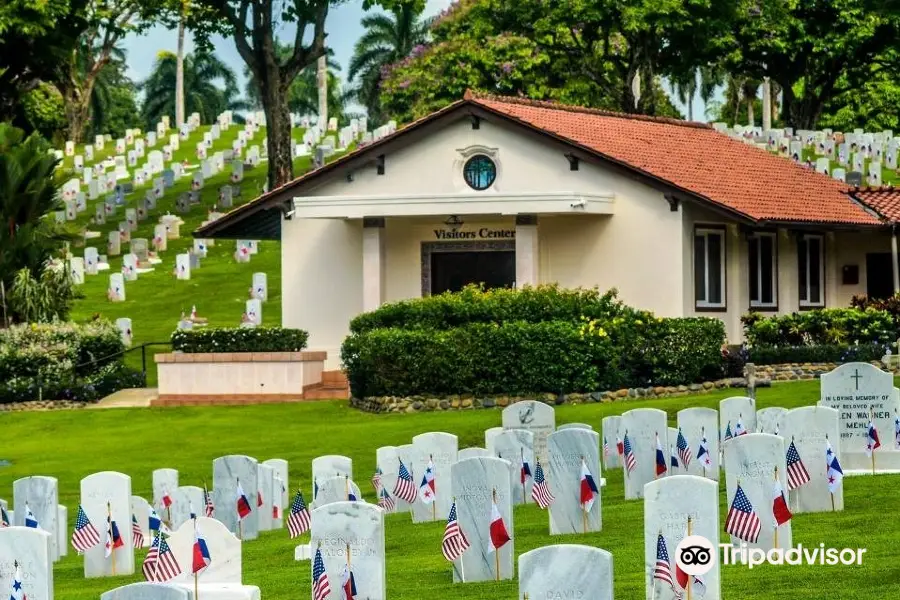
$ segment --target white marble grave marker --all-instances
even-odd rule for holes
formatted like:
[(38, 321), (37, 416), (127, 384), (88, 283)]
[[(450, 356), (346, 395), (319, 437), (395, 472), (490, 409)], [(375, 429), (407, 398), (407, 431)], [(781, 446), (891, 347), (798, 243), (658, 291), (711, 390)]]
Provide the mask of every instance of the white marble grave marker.
[(741, 429), (748, 434), (757, 432), (756, 415), (756, 405), (754, 399), (743, 396), (736, 396), (723, 399), (719, 404), (719, 423), (721, 438), (724, 443), (728, 437), (725, 432), (730, 429), (732, 437), (739, 435)]
[(51, 534), (50, 543), (50, 558), (54, 561), (60, 557), (57, 531), (59, 527), (66, 528), (66, 523), (58, 523), (58, 482), (56, 478), (44, 476), (31, 476), (15, 480), (13, 484), (13, 502), (16, 509), (13, 521), (13, 525), (24, 527), (26, 514), (24, 507), (28, 506), (38, 523), (40, 529)]
[[(677, 423), (691, 451), (692, 459), (688, 468), (688, 474), (702, 476), (714, 480), (719, 480), (719, 442), (717, 430), (718, 426), (718, 413), (715, 409), (703, 407), (690, 407), (677, 412)], [(701, 455), (701, 444), (705, 438), (706, 451)]]
[(53, 536), (46, 531), (18, 526), (0, 528), (0, 580), (4, 594), (12, 600), (16, 597), (10, 595), (10, 585), (15, 575), (14, 563), (18, 560), (21, 570), (23, 594), (29, 600), (53, 600), (53, 562), (51, 544)]
[(111, 301), (116, 302), (123, 302), (126, 298), (124, 276), (120, 273), (111, 273), (109, 277), (109, 281), (108, 296)]
[[(258, 534), (258, 520), (255, 493), (258, 488), (258, 477), (257, 460), (248, 456), (236, 455), (232, 455), (217, 458), (213, 462), (213, 488), (214, 504), (216, 508), (216, 519), (222, 522), (233, 533), (241, 532), (241, 540), (247, 540), (257, 539)], [(239, 521), (236, 502), (238, 483), (250, 502), (251, 512), (243, 520)]]
[(642, 498), (645, 484), (656, 479), (656, 465), (657, 435), (664, 450), (669, 448), (668, 437), (667, 415), (663, 410), (648, 408), (629, 410), (623, 414), (620, 426), (623, 437), (627, 436), (635, 457), (636, 465), (632, 472), (628, 473), (627, 469), (623, 469), (625, 484), (625, 499), (633, 499)]
[[(548, 436), (548, 452), (549, 456), (547, 478), (551, 492), (555, 499), (549, 508), (550, 528), (551, 535), (594, 532), (602, 530), (602, 513), (600, 487), (601, 473), (599, 451), (599, 434), (593, 431), (579, 428), (571, 428), (555, 432)], [(580, 503), (581, 481), (583, 464), (585, 465), (597, 489), (596, 496), (589, 506)]]
[(427, 505), (419, 496), (413, 506), (413, 522), (418, 523), (439, 520), (446, 520), (452, 501), (452, 493), (450, 475), (450, 466), (458, 460), (458, 439), (456, 435), (442, 432), (428, 432), (413, 436), (412, 441), (414, 456), (413, 467), (415, 472), (420, 474), (420, 479), (413, 482), (418, 489), (427, 467), (430, 461), (434, 467), (435, 501)]
[(116, 575), (131, 575), (134, 571), (134, 550), (132, 545), (131, 510), (131, 478), (121, 473), (107, 471), (93, 474), (81, 480), (81, 505), (92, 524), (102, 532), (110, 512), (124, 543), (122, 547), (114, 550), (111, 558), (104, 558), (105, 550), (102, 543), (84, 552), (84, 574), (86, 578), (112, 576), (114, 571)]
[(521, 478), (523, 463), (527, 464), (531, 473), (534, 474), (535, 462), (533, 446), (534, 442), (534, 434), (530, 431), (518, 429), (504, 430), (498, 427), (499, 431), (488, 439), (487, 448), (491, 455), (506, 460), (510, 463), (510, 478), (513, 501), (515, 505), (532, 503), (531, 494), (533, 483), (533, 477), (526, 477), (524, 484)]
[(505, 408), (502, 413), (502, 425), (504, 429), (524, 429), (534, 432), (534, 449), (536, 457), (543, 463), (547, 463), (547, 436), (555, 431), (556, 427), (555, 420), (555, 413), (553, 407), (535, 400), (524, 400), (516, 403)]
[[(332, 585), (333, 595), (338, 591), (342, 572), (349, 562), (360, 598), (371, 600), (386, 600), (385, 528), (383, 511), (373, 505), (356, 502), (338, 502), (317, 508), (312, 513), (310, 548), (314, 551), (321, 550), (329, 580), (336, 583)], [(309, 569), (314, 568), (311, 560)]]
[(805, 406), (788, 411), (782, 421), (780, 434), (784, 438), (786, 449), (793, 442), (802, 463), (811, 480), (788, 493), (790, 510), (795, 513), (823, 512), (844, 509), (842, 486), (838, 486), (832, 496), (829, 487), (826, 458), (827, 444), (831, 443), (833, 451), (840, 455), (841, 444), (839, 411), (825, 406)]
[(176, 262), (175, 273), (178, 280), (190, 280), (190, 258), (189, 254), (185, 253), (176, 255)]
[(611, 552), (590, 546), (570, 544), (561, 544), (541, 547), (522, 554), (519, 558), (519, 597), (537, 600), (563, 599), (568, 600), (613, 600), (613, 558)]

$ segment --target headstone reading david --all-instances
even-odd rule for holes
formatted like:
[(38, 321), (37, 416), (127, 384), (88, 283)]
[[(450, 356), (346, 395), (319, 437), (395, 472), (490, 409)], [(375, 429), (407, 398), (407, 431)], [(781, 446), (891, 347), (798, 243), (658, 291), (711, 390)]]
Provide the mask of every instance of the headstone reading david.
[(419, 479), (413, 482), (418, 489), (429, 465), (433, 466), (433, 475), (434, 493), (429, 503), (423, 498), (424, 492), (420, 492), (419, 496), (413, 506), (413, 523), (446, 520), (452, 501), (452, 493), (450, 477), (450, 466), (458, 460), (458, 439), (456, 435), (440, 432), (427, 432), (413, 437), (412, 442), (415, 459), (413, 465), (414, 471), (419, 474)]
[[(333, 590), (337, 590), (344, 570), (351, 570), (359, 599), (382, 600), (387, 599), (386, 590), (385, 529), (383, 511), (373, 505), (356, 502), (338, 502), (317, 508), (311, 512), (311, 531), (310, 548), (314, 556), (318, 549), (322, 556), (327, 574)], [(312, 561), (309, 568), (315, 568)]]
[[(456, 501), (458, 523), (470, 543), (470, 547), (453, 564), (453, 582), (489, 581), (513, 578), (514, 538), (513, 508), (509, 478), (509, 464), (506, 460), (490, 457), (476, 457), (457, 462), (451, 466), (451, 485)], [(510, 539), (498, 549), (494, 549), (491, 535), (492, 507), (495, 503), (505, 530)]]
[[(644, 567), (646, 595), (647, 599), (671, 600), (687, 597), (674, 576), (677, 546), (688, 535), (706, 537), (718, 553), (720, 525), (718, 508), (719, 500), (718, 484), (710, 479), (689, 475), (676, 475), (648, 483), (645, 488), (644, 503), (644, 537), (645, 563)], [(673, 587), (653, 578), (656, 563), (660, 534), (672, 565)], [(712, 569), (702, 577), (706, 589), (703, 595), (695, 593), (691, 596), (707, 600), (719, 600), (721, 596), (721, 578), (718, 560)], [(681, 597), (675, 594), (681, 591)]]
[(101, 543), (87, 550), (84, 554), (84, 574), (85, 578), (130, 575), (134, 572), (134, 549), (132, 544), (131, 479), (128, 475), (115, 472), (100, 472), (88, 476), (81, 480), (81, 497), (80, 504), (90, 521), (98, 531), (103, 532), (109, 516), (114, 520), (124, 545), (113, 550), (110, 557), (106, 557), (101, 533)]
[(523, 554), (519, 558), (519, 598), (539, 600), (549, 599), (582, 600), (613, 600), (613, 558), (611, 552), (590, 546), (571, 544), (561, 544), (541, 547)]
[(751, 514), (755, 514), (759, 521), (758, 539), (754, 540), (752, 533), (746, 526), (741, 528), (741, 537), (732, 532), (732, 543), (746, 542), (750, 548), (760, 548), (767, 552), (774, 548), (792, 548), (791, 521), (776, 527), (773, 497), (776, 479), (787, 498), (786, 445), (784, 438), (770, 434), (752, 433), (736, 437), (727, 443), (724, 454), (724, 464), (727, 492), (725, 508), (726, 514), (734, 504), (738, 486), (747, 500), (746, 504), (740, 503), (746, 516), (740, 522), (747, 523)]
[(547, 460), (547, 436), (555, 431), (556, 425), (554, 408), (541, 402), (533, 400), (524, 400), (511, 405), (505, 408), (502, 413), (502, 425), (504, 429), (524, 429), (530, 431), (534, 434), (534, 449), (536, 457), (544, 464)]
[[(256, 502), (256, 492), (258, 488), (258, 476), (257, 459), (239, 454), (216, 458), (213, 462), (213, 496), (215, 508), (215, 517), (242, 540), (252, 540), (258, 538), (258, 522)], [(237, 508), (238, 489), (243, 491), (250, 506), (250, 512), (241, 520)]]
[[(551, 535), (594, 532), (602, 530), (602, 519), (600, 487), (601, 473), (599, 451), (599, 434), (588, 429), (572, 428), (558, 431), (548, 436), (548, 451), (549, 457), (547, 475), (551, 492), (555, 498), (549, 509)], [(582, 502), (586, 484), (591, 497)], [(585, 483), (581, 480), (586, 469)]]
[[(657, 436), (665, 454), (668, 447), (668, 430), (666, 413), (662, 410), (649, 408), (642, 408), (628, 411), (623, 414), (620, 426), (624, 445), (626, 436), (629, 446), (634, 458), (634, 467), (630, 472), (628, 468), (623, 468), (625, 487), (625, 500), (642, 498), (645, 484), (657, 479), (656, 464)], [(628, 458), (626, 454), (626, 463)]]
[[(26, 527), (13, 526), (0, 529), (0, 582), (2, 582), (4, 592), (12, 600), (24, 599), (33, 600), (53, 600), (53, 560), (51, 552), (51, 534), (43, 530)], [(10, 595), (11, 584), (16, 573), (15, 562), (18, 562), (21, 572), (22, 596)]]
[(868, 424), (871, 419), (881, 437), (881, 447), (874, 450), (874, 469), (900, 469), (900, 452), (895, 452), (896, 446), (892, 441), (894, 430), (894, 419), (898, 409), (898, 403), (895, 395), (892, 374), (881, 370), (871, 364), (857, 362), (844, 364), (821, 376), (820, 404), (838, 410), (840, 417), (841, 442), (840, 447), (840, 461), (844, 470), (873, 470), (873, 461), (866, 453)]
[(58, 523), (58, 482), (56, 478), (44, 476), (32, 476), (14, 480), (13, 485), (13, 503), (16, 508), (13, 525), (26, 526), (26, 505), (37, 521), (39, 528), (51, 534), (50, 543), (50, 552), (51, 560), (56, 561), (60, 556), (57, 531), (60, 527), (66, 529), (66, 523)]
[(501, 430), (488, 439), (488, 450), (493, 456), (507, 460), (510, 464), (510, 475), (513, 503), (517, 505), (531, 503), (531, 492), (533, 484), (533, 477), (525, 477), (522, 483), (522, 474), (523, 464), (527, 464), (532, 476), (535, 468), (534, 449), (534, 435), (531, 431), (517, 429)]
[[(691, 459), (688, 465), (688, 474), (697, 475), (718, 481), (719, 477), (719, 464), (718, 413), (715, 409), (703, 407), (691, 407), (678, 411), (677, 416), (677, 424), (691, 452)], [(670, 444), (677, 444), (677, 438), (675, 442), (669, 440)]]
[[(780, 434), (784, 438), (787, 448), (793, 442), (796, 455), (794, 465), (788, 464), (789, 496), (790, 509), (795, 513), (823, 512), (843, 510), (843, 486), (836, 480), (830, 482), (826, 457), (828, 444), (832, 445), (832, 451), (839, 454), (843, 442), (840, 438), (840, 425), (839, 412), (835, 409), (824, 406), (805, 406), (788, 411), (783, 419)], [(791, 483), (792, 478), (798, 486), (794, 489)]]

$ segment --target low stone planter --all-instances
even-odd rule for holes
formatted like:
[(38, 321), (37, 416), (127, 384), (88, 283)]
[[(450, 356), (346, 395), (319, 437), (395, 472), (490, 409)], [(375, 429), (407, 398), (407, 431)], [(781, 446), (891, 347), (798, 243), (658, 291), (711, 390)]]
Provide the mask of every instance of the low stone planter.
[(180, 406), (191, 405), (232, 405), (304, 401), (307, 393), (320, 387), (327, 351), (303, 351), (299, 352), (221, 353), (171, 353), (154, 355), (157, 364), (159, 396), (152, 405)]

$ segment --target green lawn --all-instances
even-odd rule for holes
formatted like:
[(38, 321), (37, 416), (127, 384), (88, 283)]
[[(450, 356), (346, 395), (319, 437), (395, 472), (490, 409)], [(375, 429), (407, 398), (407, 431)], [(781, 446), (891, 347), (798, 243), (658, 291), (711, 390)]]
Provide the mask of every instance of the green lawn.
[[(183, 310), (187, 315), (195, 304), (200, 316), (208, 318), (210, 326), (239, 326), (254, 272), (267, 272), (269, 296), (263, 307), (263, 325), (277, 326), (281, 325), (281, 264), (280, 247), (277, 242), (263, 241), (249, 263), (239, 264), (234, 260), (235, 240), (221, 240), (209, 249), (207, 258), (201, 260), (201, 268), (192, 270), (190, 281), (178, 281), (172, 273), (176, 254), (187, 252), (194, 243), (190, 233), (200, 226), (218, 200), (218, 190), (230, 178), (230, 165), (226, 165), (226, 170), (205, 181), (200, 206), (193, 206), (190, 213), (180, 216), (185, 221), (180, 230), (180, 239), (168, 241), (167, 250), (159, 255), (162, 261), (152, 273), (142, 274), (136, 282), (126, 282), (126, 302), (112, 303), (107, 298), (109, 273), (121, 271), (122, 256), (110, 257), (110, 269), (95, 276), (86, 275), (85, 285), (80, 287), (85, 297), (75, 303), (71, 318), (77, 321), (87, 320), (97, 313), (111, 321), (124, 316), (132, 319), (134, 345), (150, 342), (168, 342)], [(153, 181), (125, 197), (127, 201), (105, 225), (89, 225), (97, 204), (104, 202), (105, 194), (93, 202), (89, 200), (87, 210), (79, 214), (78, 225), (102, 233), (100, 238), (87, 240), (86, 245), (97, 247), (100, 254), (106, 254), (107, 235), (123, 221), (126, 207), (135, 207)], [(157, 210), (132, 233), (132, 238), (145, 238), (152, 242), (154, 227), (166, 212), (174, 213), (178, 195), (190, 190), (191, 176), (185, 175), (158, 201)], [(266, 178), (265, 161), (258, 168), (245, 170), (241, 197), (234, 200), (236, 205), (250, 201), (261, 193)], [(173, 160), (188, 160), (193, 164), (200, 164), (195, 157), (195, 146), (209, 127), (201, 127), (174, 153)], [(217, 151), (230, 148), (241, 126), (234, 126), (220, 137), (208, 153), (210, 157)], [(164, 345), (147, 348), (148, 386), (156, 385), (156, 371), (151, 354), (169, 351)], [(133, 351), (127, 357), (128, 365), (141, 369), (141, 351)], [(295, 174), (303, 174), (309, 167), (309, 157), (295, 160)], [(261, 144), (265, 133), (263, 128), (248, 145)], [(71, 169), (72, 157), (66, 157), (62, 169)], [(303, 130), (294, 130), (293, 137), (302, 141)], [(73, 255), (83, 256), (83, 247), (73, 248)], [(129, 252), (129, 244), (122, 243), (122, 253)], [(110, 155), (108, 143), (104, 155)], [(153, 149), (161, 150), (162, 143)]]
[[(60, 502), (69, 507), (70, 532), (78, 501), (79, 479), (95, 471), (116, 470), (131, 475), (134, 494), (151, 497), (151, 471), (168, 466), (180, 470), (182, 485), (199, 484), (211, 477), (211, 460), (224, 454), (247, 454), (262, 460), (278, 456), (290, 461), (291, 485), (308, 489), (312, 458), (322, 454), (346, 454), (354, 460), (356, 479), (370, 502), (375, 498), (368, 480), (375, 466), (375, 451), (378, 446), (408, 443), (413, 435), (428, 431), (447, 431), (459, 436), (460, 447), (483, 445), (483, 430), (500, 424), (500, 410), (400, 415), (374, 415), (357, 412), (340, 400), (305, 404), (207, 408), (133, 409), (38, 413), (11, 413), (4, 417), (4, 436), (15, 442), (4, 444), (3, 456), (13, 464), (0, 470), (0, 496), (9, 497), (14, 479), (28, 475), (53, 475), (60, 480)], [(793, 600), (862, 600), (896, 597), (900, 571), (895, 551), (897, 528), (894, 509), (900, 476), (845, 478), (845, 512), (798, 516), (793, 520), (794, 541), (808, 546), (867, 547), (863, 566), (755, 568), (725, 567), (722, 596), (730, 600), (789, 598)], [(550, 538), (546, 514), (532, 505), (516, 507), (514, 535), (516, 554), (552, 543), (583, 543), (604, 548), (614, 555), (616, 599), (643, 598), (643, 554), (642, 501), (624, 502), (622, 476), (619, 470), (605, 473), (609, 483), (603, 491), (603, 532)], [(443, 523), (412, 525), (408, 515), (398, 514), (387, 517), (388, 596), (395, 600), (444, 599), (494, 600), (516, 598), (516, 582), (452, 585), (450, 568), (440, 554)], [(292, 560), (295, 543), (284, 530), (267, 532), (243, 547), (244, 583), (260, 586), (265, 600), (309, 599), (310, 564)], [(556, 407), (557, 423), (586, 422), (599, 429), (602, 417), (650, 405), (666, 410), (673, 425), (677, 410), (694, 405), (716, 407), (719, 399), (731, 394), (721, 391), (714, 394), (666, 400)], [(58, 564), (55, 572), (56, 598), (63, 600), (96, 600), (104, 590), (140, 579), (140, 575), (99, 580), (83, 580), (81, 559), (72, 553)], [(818, 382), (800, 382), (760, 390), (759, 406), (797, 407), (817, 401)], [(725, 514), (723, 490), (721, 516)]]

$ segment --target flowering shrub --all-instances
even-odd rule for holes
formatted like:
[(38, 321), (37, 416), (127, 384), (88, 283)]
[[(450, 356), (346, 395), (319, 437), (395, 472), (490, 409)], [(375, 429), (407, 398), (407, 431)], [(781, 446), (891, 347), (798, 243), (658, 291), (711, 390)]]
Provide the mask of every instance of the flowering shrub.
[(84, 378), (74, 378), (70, 373), (59, 379), (40, 379), (33, 377), (14, 377), (0, 383), (0, 403), (22, 402), (43, 399), (80, 401), (85, 402), (98, 400), (118, 390), (145, 386), (145, 381), (142, 373), (127, 367), (118, 361), (106, 365)]
[(742, 316), (746, 341), (751, 347), (762, 346), (778, 347), (787, 346), (806, 346), (821, 345), (844, 346), (877, 343), (885, 344), (896, 340), (898, 334), (895, 322), (887, 311), (870, 308), (863, 309), (850, 308), (846, 309), (824, 309), (767, 317), (754, 312)]
[(307, 346), (308, 333), (302, 330), (272, 327), (273, 328), (212, 328), (185, 330), (178, 330), (173, 333), (171, 339), (173, 351), (188, 353), (270, 352), (283, 352), (300, 351)]
[(471, 286), (459, 292), (389, 304), (356, 318), (342, 347), (342, 359), (355, 397), (421, 394), (508, 394), (584, 392), (652, 385), (673, 385), (721, 377), (723, 364), (721, 350), (725, 335), (721, 320), (698, 318), (679, 319), (657, 318), (651, 313), (627, 307), (617, 300), (615, 290), (602, 295), (596, 290), (564, 290), (552, 285), (516, 290), (480, 290)]

